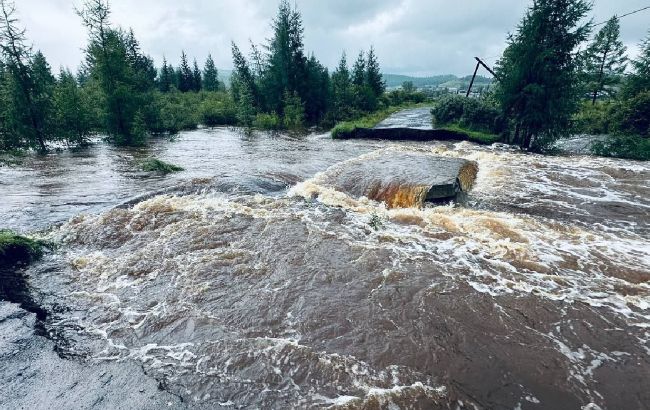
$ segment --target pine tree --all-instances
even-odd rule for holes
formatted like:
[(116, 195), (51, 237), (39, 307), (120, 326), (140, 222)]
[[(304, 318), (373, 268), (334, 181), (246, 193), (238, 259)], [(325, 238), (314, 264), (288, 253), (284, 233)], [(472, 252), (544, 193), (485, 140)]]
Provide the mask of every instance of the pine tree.
[(136, 114), (150, 99), (150, 93), (154, 83), (155, 73), (151, 60), (140, 53), (138, 44), (131, 32), (127, 33), (110, 26), (110, 9), (106, 0), (86, 0), (83, 10), (77, 11), (89, 33), (89, 44), (86, 49), (86, 64), (93, 80), (101, 91), (103, 104), (104, 130), (114, 142), (120, 145), (138, 145), (143, 141), (135, 124)]
[(251, 102), (256, 108), (261, 107), (260, 94), (256, 83), (256, 79), (252, 73), (246, 59), (233, 41), (232, 45), (233, 63), (234, 69), (231, 81), (231, 90), (235, 101), (239, 101), (244, 94), (247, 98), (251, 97)]
[(374, 48), (372, 45), (368, 54), (366, 65), (366, 73), (365, 78), (367, 86), (371, 89), (376, 97), (380, 97), (385, 91), (386, 86), (382, 75), (380, 70), (380, 66), (375, 53)]
[(91, 133), (92, 127), (91, 113), (87, 103), (84, 99), (80, 89), (74, 76), (69, 70), (61, 70), (58, 81), (55, 87), (53, 99), (54, 113), (54, 120), (57, 138), (69, 144), (78, 145), (86, 143)]
[(287, 0), (281, 0), (277, 15), (272, 24), (274, 34), (267, 46), (268, 58), (268, 65), (264, 68), (263, 89), (267, 110), (283, 113), (285, 92), (297, 92), (302, 98), (306, 92), (307, 60), (304, 54), (303, 35), (303, 28), (300, 14), (291, 8)]
[(52, 138), (52, 119), (53, 111), (52, 102), (55, 82), (55, 78), (52, 74), (50, 66), (41, 52), (37, 51), (32, 58), (30, 69), (32, 86), (32, 97), (34, 114), (37, 122), (41, 127), (46, 140)]
[(203, 72), (203, 87), (206, 91), (213, 92), (218, 91), (219, 89), (218, 71), (213, 60), (211, 55), (208, 55)]
[(353, 67), (352, 76), (352, 83), (358, 87), (362, 87), (366, 82), (366, 62), (363, 50), (361, 51), (358, 56)]
[(308, 58), (307, 67), (307, 76), (306, 83), (307, 85), (304, 97), (304, 104), (305, 118), (308, 123), (314, 124), (319, 122), (324, 119), (325, 115), (328, 110), (330, 101), (330, 78), (328, 70), (319, 62), (313, 54)]
[(612, 87), (620, 82), (620, 78), (624, 72), (626, 67), (627, 57), (625, 56), (626, 48), (620, 39), (620, 28), (619, 19), (615, 16), (610, 19), (605, 25), (596, 35), (592, 43), (587, 49), (585, 53), (585, 57), (586, 73), (588, 81), (587, 87), (592, 92), (592, 104), (595, 104), (599, 95), (611, 95), (613, 92)]
[(181, 58), (181, 62), (178, 73), (178, 87), (179, 91), (183, 92), (187, 92), (193, 89), (194, 78), (193, 73), (188, 62), (187, 57), (183, 50)]
[(237, 117), (240, 124), (248, 128), (251, 128), (255, 120), (257, 111), (255, 107), (254, 96), (248, 83), (242, 80), (238, 85), (239, 94), (237, 102)]
[(202, 74), (196, 59), (195, 58), (193, 63), (192, 78), (192, 90), (196, 92), (197, 92), (201, 91), (202, 87)]
[(354, 100), (354, 93), (352, 89), (352, 83), (345, 53), (343, 53), (341, 59), (337, 68), (332, 75), (332, 107), (333, 111), (332, 116), (335, 121), (348, 119), (352, 117), (352, 111)]
[(283, 121), (284, 125), (288, 130), (297, 131), (304, 129), (305, 115), (305, 109), (304, 104), (297, 92), (290, 92), (286, 91), (283, 101), (284, 106), (283, 109)]
[(160, 71), (158, 83), (159, 89), (161, 92), (165, 93), (170, 91), (173, 84), (173, 68), (170, 72), (170, 67), (167, 62), (166, 58), (163, 58), (163, 64)]
[(31, 71), (32, 58), (31, 49), (26, 44), (25, 30), (18, 27), (18, 21), (15, 16), (15, 5), (7, 0), (0, 0), (0, 51), (4, 58), (5, 76), (4, 95), (9, 104), (4, 109), (5, 128), (11, 136), (13, 146), (19, 147), (26, 146), (37, 146), (41, 151), (46, 151), (46, 130), (37, 103), (34, 99), (35, 90)]
[(500, 79), (497, 97), (503, 111), (510, 119), (514, 127), (509, 140), (525, 149), (540, 151), (550, 147), (557, 138), (568, 134), (572, 117), (577, 109), (579, 97), (578, 66), (575, 51), (580, 43), (584, 41), (589, 33), (590, 25), (580, 23), (590, 8), (590, 4), (585, 0), (538, 0), (530, 7), (514, 35), (510, 36), (507, 47), (497, 67), (497, 75)]

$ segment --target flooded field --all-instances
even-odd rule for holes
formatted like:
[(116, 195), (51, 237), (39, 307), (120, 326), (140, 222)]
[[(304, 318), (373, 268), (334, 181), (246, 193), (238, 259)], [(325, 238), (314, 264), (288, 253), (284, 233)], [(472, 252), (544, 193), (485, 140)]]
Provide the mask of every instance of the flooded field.
[[(216, 129), (183, 133), (176, 142), (159, 141), (144, 150), (116, 150), (101, 143), (89, 149), (26, 158), (22, 165), (0, 168), (0, 187), (5, 195), (0, 210), (3, 226), (25, 232), (37, 232), (60, 246), (26, 273), (34, 298), (48, 314), (45, 326), (66, 359), (97, 363), (136, 362), (168, 392), (197, 408), (484, 409), (646, 409), (650, 396), (650, 164), (585, 156), (549, 157), (525, 154), (503, 146), (481, 147), (467, 143), (386, 143), (379, 141), (332, 141), (327, 134), (301, 137), (261, 134), (245, 136), (236, 130)], [(340, 168), (358, 162), (365, 173), (389, 157), (403, 162), (411, 179), (423, 157), (469, 160), (478, 167), (472, 187), (459, 203), (396, 202), (394, 207), (337, 188), (356, 181), (340, 181)], [(165, 178), (136, 171), (136, 162), (150, 154), (183, 167), (187, 171)]]

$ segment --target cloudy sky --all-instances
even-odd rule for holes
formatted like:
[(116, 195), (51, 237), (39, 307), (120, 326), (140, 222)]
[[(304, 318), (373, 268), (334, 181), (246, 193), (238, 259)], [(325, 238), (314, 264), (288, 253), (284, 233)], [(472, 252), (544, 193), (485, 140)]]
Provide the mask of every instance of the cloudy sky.
[[(374, 45), (385, 73), (426, 75), (452, 73), (464, 75), (473, 71), (473, 56), (482, 56), (492, 64), (503, 50), (507, 32), (513, 30), (530, 2), (524, 0), (295, 0), (304, 17), (306, 49), (313, 51), (326, 66), (334, 67), (344, 49), (352, 59), (361, 49)], [(270, 36), (269, 25), (277, 7), (277, 0), (111, 0), (113, 24), (133, 28), (145, 51), (159, 63), (164, 55), (175, 65), (182, 49), (201, 62), (211, 52), (219, 68), (231, 68), (230, 41), (234, 40), (243, 49), (248, 49), (249, 40), (259, 44)], [(53, 67), (65, 66), (77, 68), (87, 36), (73, 8), (81, 5), (82, 0), (16, 0), (20, 18), (35, 48), (43, 50)], [(638, 51), (637, 45), (650, 28), (650, 10), (622, 19), (622, 37), (633, 55)], [(650, 0), (595, 0), (592, 16), (596, 22), (650, 5)]]

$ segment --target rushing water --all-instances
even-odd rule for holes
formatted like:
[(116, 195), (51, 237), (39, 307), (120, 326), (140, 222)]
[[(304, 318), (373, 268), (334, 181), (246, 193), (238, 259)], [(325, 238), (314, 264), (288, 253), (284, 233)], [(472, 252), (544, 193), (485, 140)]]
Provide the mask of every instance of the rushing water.
[[(51, 313), (47, 326), (70, 356), (99, 361), (133, 360), (187, 402), (208, 408), (347, 408), (644, 409), (650, 399), (650, 164), (589, 157), (548, 157), (529, 155), (504, 147), (480, 147), (466, 143), (385, 143), (378, 141), (332, 141), (326, 134), (297, 138), (260, 134), (247, 137), (233, 130), (217, 129), (184, 133), (174, 142), (158, 142), (140, 151), (117, 150), (100, 143), (92, 149), (28, 158), (22, 166), (0, 169), (0, 182), (5, 200), (0, 206), (0, 216), (9, 227), (23, 231), (48, 230), (44, 235), (62, 246), (29, 271), (29, 282), (39, 301)], [(366, 198), (348, 195), (329, 183), (344, 164), (403, 157), (404, 167), (412, 166), (409, 156), (461, 158), (478, 163), (477, 181), (461, 205), (432, 205), (422, 208), (391, 208)], [(164, 178), (133, 171), (138, 160), (150, 154), (187, 168), (183, 173)], [(374, 215), (382, 226), (368, 224)]]

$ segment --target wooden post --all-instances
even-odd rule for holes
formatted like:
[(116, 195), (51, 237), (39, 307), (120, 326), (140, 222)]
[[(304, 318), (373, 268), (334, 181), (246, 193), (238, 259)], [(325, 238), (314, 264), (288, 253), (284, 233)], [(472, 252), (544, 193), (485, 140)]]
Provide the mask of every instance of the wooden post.
[[(477, 74), (478, 70), (480, 66), (480, 61), (479, 61), (476, 66), (474, 73), (466, 94), (466, 97), (469, 97), (471, 93), (472, 88)], [(478, 60), (477, 56), (476, 59)]]
[(495, 72), (480, 59), (481, 58), (476, 57), (475, 58), (480, 65), (481, 65), (489, 72), (498, 80), (500, 80), (499, 79)]

